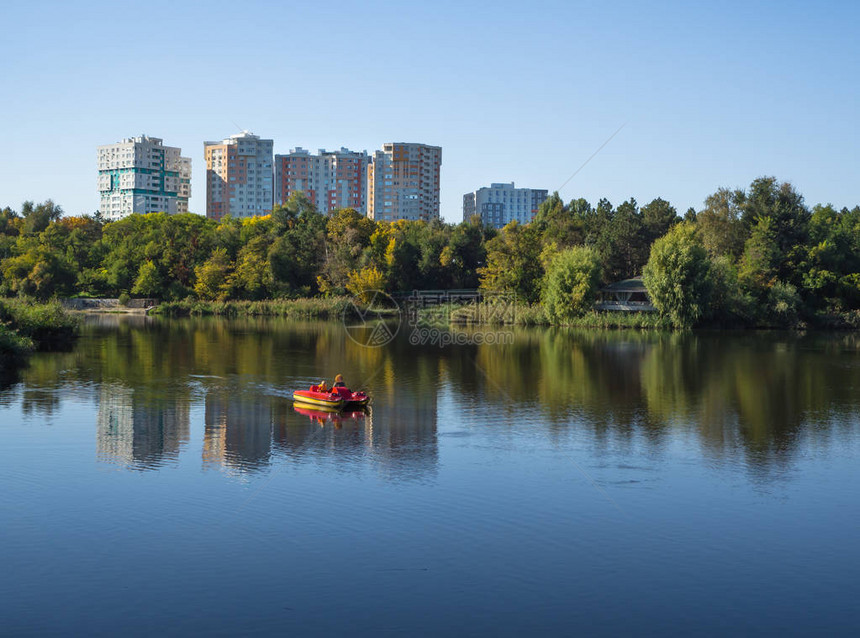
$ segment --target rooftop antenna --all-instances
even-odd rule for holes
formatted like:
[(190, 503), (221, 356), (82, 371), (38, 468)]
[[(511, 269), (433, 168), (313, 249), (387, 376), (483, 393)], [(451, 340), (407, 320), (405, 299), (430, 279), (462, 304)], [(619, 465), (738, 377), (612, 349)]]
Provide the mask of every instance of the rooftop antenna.
[(244, 132), (244, 129), (240, 126), (233, 120), (231, 118), (231, 123), (236, 127), (239, 132)]

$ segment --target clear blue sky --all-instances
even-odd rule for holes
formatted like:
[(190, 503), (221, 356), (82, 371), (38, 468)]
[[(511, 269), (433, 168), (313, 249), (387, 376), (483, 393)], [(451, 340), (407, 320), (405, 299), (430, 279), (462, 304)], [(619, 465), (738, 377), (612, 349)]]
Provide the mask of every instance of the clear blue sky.
[(71, 215), (98, 209), (96, 146), (143, 133), (162, 138), (193, 159), (192, 212), (205, 212), (203, 141), (221, 139), (243, 128), (275, 140), (276, 154), (292, 147), (374, 149), (389, 141), (415, 141), (443, 146), (442, 213), (447, 221), (460, 221), (462, 194), (494, 181), (555, 190), (621, 125), (625, 127), (561, 192), (563, 199), (608, 197), (615, 205), (633, 195), (641, 205), (660, 195), (684, 212), (721, 186), (746, 186), (757, 176), (770, 175), (793, 182), (811, 204), (828, 201), (839, 207), (860, 204), (860, 43), (860, 3), (854, 2), (434, 2), (144, 2), (146, 3), (4, 1), (0, 7), (3, 36), (0, 60), (0, 108), (4, 147), (0, 159), (0, 206), (53, 198)]

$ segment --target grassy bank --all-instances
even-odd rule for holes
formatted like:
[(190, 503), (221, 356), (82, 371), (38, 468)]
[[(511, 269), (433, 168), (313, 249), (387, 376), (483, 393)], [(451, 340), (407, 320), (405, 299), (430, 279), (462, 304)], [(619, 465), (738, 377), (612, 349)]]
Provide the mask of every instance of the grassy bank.
[(173, 317), (194, 316), (223, 316), (227, 317), (250, 316), (266, 316), (299, 319), (337, 319), (353, 307), (348, 297), (335, 297), (333, 298), (308, 298), (255, 301), (192, 301), (164, 302), (149, 313)]
[(78, 324), (77, 319), (64, 310), (58, 303), (34, 303), (17, 299), (0, 299), (0, 367), (6, 372), (23, 364), (28, 354), (36, 350), (62, 349), (72, 343), (77, 336)]
[[(447, 314), (451, 323), (474, 325), (549, 326), (553, 324), (540, 304), (526, 304), (521, 303), (512, 305), (486, 304), (432, 308), (425, 311), (433, 323), (438, 323), (441, 318)], [(653, 329), (660, 330), (671, 329), (670, 322), (654, 313), (628, 312), (605, 312), (591, 311), (563, 325), (576, 328), (609, 329)]]

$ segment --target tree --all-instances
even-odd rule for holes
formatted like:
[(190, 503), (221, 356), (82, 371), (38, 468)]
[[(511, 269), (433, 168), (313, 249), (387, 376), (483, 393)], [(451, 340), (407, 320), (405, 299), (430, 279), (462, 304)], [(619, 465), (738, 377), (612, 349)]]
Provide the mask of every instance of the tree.
[(479, 283), (477, 270), (484, 265), (486, 258), (485, 240), (488, 234), (488, 229), (483, 226), (479, 217), (473, 216), (472, 220), (462, 222), (453, 229), (446, 245), (439, 256), (441, 265), (447, 270), (451, 287), (457, 288), (476, 288)]
[(790, 183), (780, 183), (773, 177), (762, 177), (752, 183), (747, 193), (742, 206), (743, 212), (742, 219), (750, 230), (762, 218), (770, 219), (778, 252), (776, 268), (780, 279), (788, 282), (797, 275), (797, 264), (802, 258), (802, 248), (808, 238), (808, 227), (811, 215), (804, 203), (802, 195), (796, 191)]
[(530, 225), (522, 226), (514, 221), (504, 227), (501, 233), (487, 243), (487, 265), (478, 269), (480, 280), (480, 287), (483, 291), (515, 293), (519, 297), (529, 302), (538, 301), (543, 270), (540, 260), (541, 247), (539, 233)]
[(665, 235), (672, 226), (680, 221), (676, 210), (669, 202), (658, 197), (645, 206), (641, 208), (642, 222), (648, 247), (657, 239)]
[(40, 204), (36, 205), (31, 201), (27, 201), (23, 203), (21, 214), (24, 219), (23, 228), (23, 232), (27, 234), (37, 234), (45, 230), (51, 222), (55, 221), (61, 217), (63, 213), (62, 208), (49, 199)]
[(41, 299), (46, 299), (58, 294), (65, 295), (74, 291), (75, 274), (70, 265), (63, 257), (34, 241), (29, 243), (29, 247), (18, 255), (4, 260), (2, 266), (4, 285), (11, 293), (32, 296)]
[(737, 260), (743, 251), (744, 243), (748, 230), (746, 224), (742, 221), (743, 207), (745, 196), (744, 192), (740, 190), (732, 191), (726, 188), (721, 188), (716, 192), (706, 198), (705, 203), (705, 208), (696, 215), (696, 221), (701, 239), (705, 248), (711, 257), (715, 258), (722, 255), (727, 255), (733, 260)]
[(164, 293), (164, 283), (157, 266), (153, 261), (149, 260), (142, 263), (139, 268), (137, 277), (131, 291), (132, 294), (150, 297), (161, 298)]
[[(545, 238), (550, 238), (560, 246), (566, 246), (581, 245), (585, 238), (584, 222), (583, 215), (590, 211), (590, 206), (586, 200), (574, 200), (569, 207), (565, 207), (559, 195), (557, 191), (541, 204), (535, 217), (533, 223)], [(578, 207), (580, 214), (574, 214), (573, 209), (574, 205)]]
[(667, 234), (652, 245), (648, 262), (644, 269), (643, 280), (651, 300), (662, 316), (667, 317), (677, 328), (690, 328), (708, 315), (712, 284), (710, 274), (710, 263), (708, 255), (695, 231), (694, 225), (684, 222), (673, 227)]
[(757, 219), (751, 233), (744, 246), (744, 251), (740, 261), (739, 280), (745, 290), (761, 298), (778, 280), (778, 268), (780, 260), (780, 252), (777, 242), (777, 235), (774, 221), (768, 217), (762, 217)]
[(600, 256), (605, 281), (617, 281), (639, 275), (648, 257), (649, 242), (643, 229), (642, 217), (635, 199), (631, 198), (609, 214), (608, 221), (601, 228), (595, 246)]
[(385, 285), (385, 276), (380, 270), (375, 267), (371, 266), (363, 268), (359, 271), (352, 271), (349, 276), (349, 280), (346, 287), (349, 292), (359, 297), (364, 302), (369, 301), (369, 291), (383, 290)]
[(194, 287), (195, 294), (202, 299), (223, 299), (229, 295), (230, 288), (228, 282), (233, 270), (232, 264), (225, 248), (216, 248), (209, 259), (195, 269), (196, 283)]
[(599, 258), (595, 250), (589, 247), (578, 246), (566, 249), (557, 254), (551, 261), (544, 276), (542, 288), (542, 301), (548, 316), (554, 323), (566, 323), (590, 309), (594, 303), (601, 279)]
[(241, 298), (256, 300), (263, 299), (269, 296), (273, 280), (272, 273), (267, 255), (267, 240), (265, 236), (259, 236), (250, 241), (240, 252), (237, 258), (235, 269), (229, 279), (229, 284), (232, 294)]

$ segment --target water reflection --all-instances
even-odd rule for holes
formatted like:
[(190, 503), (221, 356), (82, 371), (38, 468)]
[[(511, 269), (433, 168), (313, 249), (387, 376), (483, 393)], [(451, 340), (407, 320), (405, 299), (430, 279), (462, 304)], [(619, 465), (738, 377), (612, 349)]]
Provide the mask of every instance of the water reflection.
[(205, 400), (203, 462), (205, 467), (220, 466), (249, 472), (266, 466), (271, 462), (273, 427), (279, 410), (284, 411), (286, 400), (277, 400), (273, 397), (249, 392), (241, 389), (211, 389), (206, 393)]
[[(532, 404), (545, 415), (551, 431), (575, 424), (592, 430), (597, 440), (608, 431), (620, 438), (642, 433), (656, 443), (678, 429), (693, 430), (704, 448), (716, 456), (731, 454), (740, 446), (751, 464), (783, 463), (801, 443), (800, 431), (806, 429), (812, 437), (824, 437), (833, 422), (857, 424), (856, 413), (860, 383), (860, 337), (845, 334), (800, 336), (781, 333), (705, 334), (551, 331), (521, 331), (513, 344), (479, 347), (475, 353), (453, 352), (451, 373), (456, 382), (484, 400), (519, 405)], [(481, 372), (470, 376), (470, 367)]]
[(190, 441), (189, 405), (184, 398), (173, 398), (147, 394), (122, 385), (112, 383), (103, 385), (100, 392), (97, 420), (97, 452), (100, 459), (117, 463), (137, 469), (154, 469), (169, 460), (178, 458), (182, 446)]
[[(823, 443), (842, 428), (857, 429), (860, 338), (854, 335), (720, 334), (671, 335), (652, 333), (522, 329), (515, 332), (513, 343), (442, 348), (411, 346), (406, 335), (383, 348), (364, 348), (348, 339), (339, 323), (304, 323), (258, 320), (195, 320), (169, 321), (140, 317), (99, 316), (91, 321), (72, 353), (38, 353), (0, 395), (0, 405), (19, 405), (24, 418), (57, 414), (66, 398), (97, 402), (95, 423), (98, 458), (136, 469), (154, 468), (179, 458), (191, 439), (191, 413), (202, 414), (202, 467), (247, 472), (263, 470), (279, 459), (292, 462), (315, 458), (347, 459), (396, 480), (433, 478), (439, 465), (438, 427), (440, 420), (484, 428), (533, 426), (560, 443), (573, 433), (587, 434), (597, 447), (638, 439), (660, 450), (678, 433), (690, 433), (710, 459), (740, 458), (757, 472), (786, 466), (804, 445)], [(293, 411), (290, 391), (338, 373), (374, 397), (370, 414), (337, 419)], [(450, 395), (454, 411), (440, 415), (439, 396)]]

